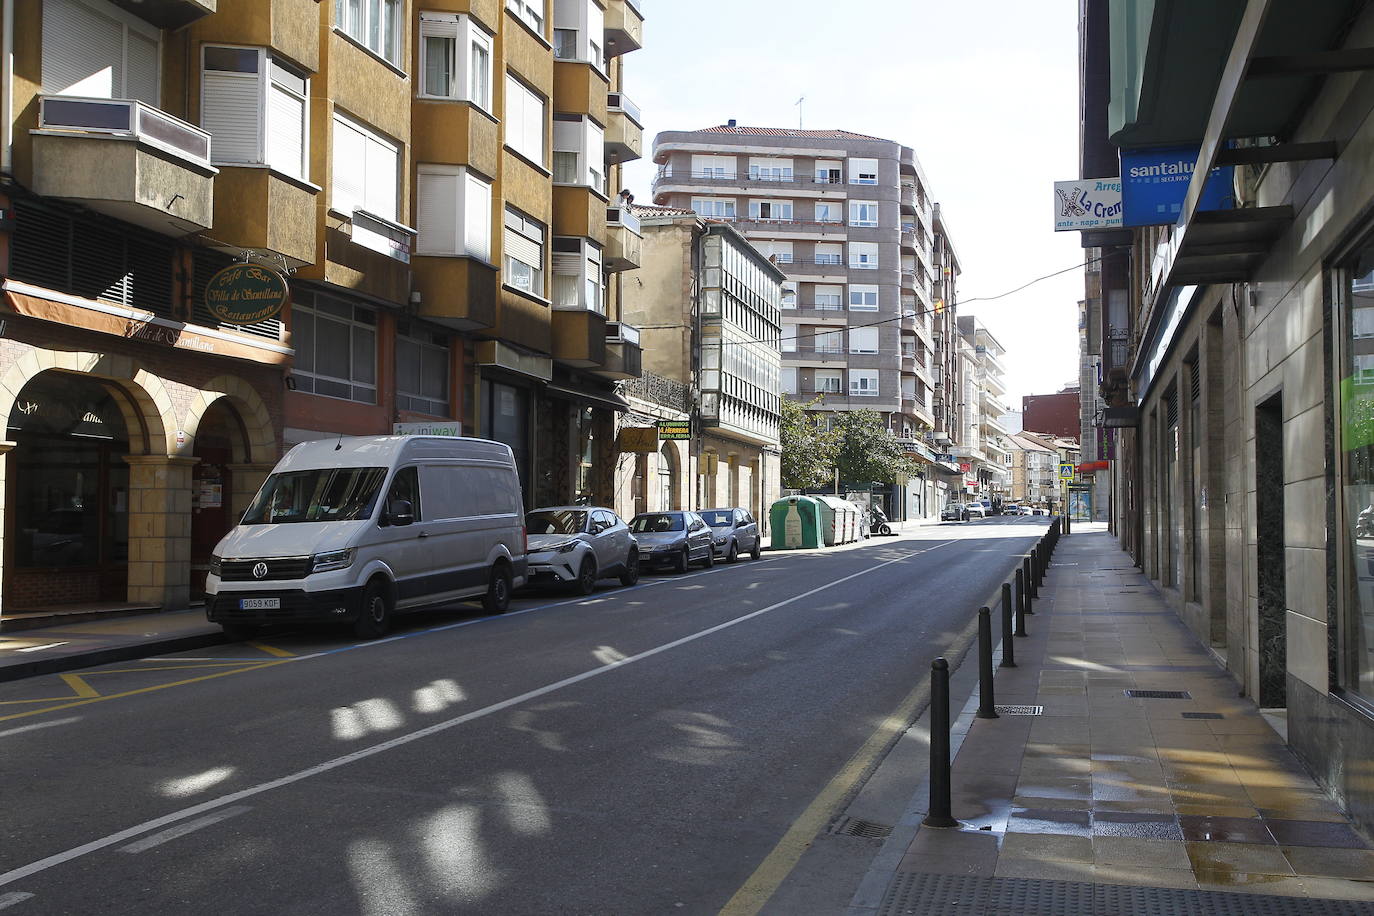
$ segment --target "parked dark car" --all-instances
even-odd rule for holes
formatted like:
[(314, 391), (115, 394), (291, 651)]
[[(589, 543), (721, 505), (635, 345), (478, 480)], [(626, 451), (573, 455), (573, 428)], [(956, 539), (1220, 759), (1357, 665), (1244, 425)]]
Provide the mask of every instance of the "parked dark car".
[(697, 513), (689, 511), (667, 511), (638, 514), (632, 519), (629, 526), (639, 545), (641, 566), (653, 567), (670, 565), (680, 572), (685, 571), (691, 562), (701, 562), (706, 569), (714, 565), (713, 531)]
[(941, 513), (941, 521), (966, 521), (968, 517), (966, 504), (950, 502), (946, 505)]
[(712, 529), (716, 558), (722, 558), (728, 563), (735, 563), (740, 553), (748, 553), (755, 561), (761, 556), (761, 539), (756, 521), (748, 511), (739, 507), (701, 510), (699, 514)]

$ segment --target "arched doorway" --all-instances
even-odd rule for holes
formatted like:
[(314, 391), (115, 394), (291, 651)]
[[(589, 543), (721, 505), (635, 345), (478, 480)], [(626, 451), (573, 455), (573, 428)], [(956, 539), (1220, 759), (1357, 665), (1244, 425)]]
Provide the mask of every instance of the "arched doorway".
[(190, 556), (191, 572), (190, 593), (192, 598), (203, 598), (205, 581), (212, 552), (219, 540), (236, 522), (231, 506), (234, 487), (232, 478), (234, 465), (243, 461), (245, 453), (245, 435), (238, 414), (225, 398), (214, 402), (203, 415), (196, 433), (193, 455), (198, 460), (191, 470), (191, 491)]
[(659, 490), (659, 511), (678, 508), (677, 463), (675, 453), (671, 443), (666, 441), (660, 449), (658, 468)]
[[(9, 609), (75, 603), (126, 600), (129, 554), (129, 467), (123, 459), (131, 451), (128, 423), (138, 416), (128, 395), (113, 384), (73, 373), (49, 371), (38, 374), (21, 389), (8, 418), (8, 438), (16, 443), (7, 458), (6, 562), (9, 568), (4, 599)], [(140, 446), (144, 438), (142, 428), (132, 431)]]

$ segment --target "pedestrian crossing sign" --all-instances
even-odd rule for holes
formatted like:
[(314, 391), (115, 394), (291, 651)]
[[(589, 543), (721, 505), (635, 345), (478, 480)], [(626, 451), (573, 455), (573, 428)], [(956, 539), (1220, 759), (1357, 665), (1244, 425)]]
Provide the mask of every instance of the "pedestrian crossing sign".
[(1062, 480), (1072, 480), (1075, 476), (1075, 468), (1073, 464), (1069, 463), (1061, 463), (1059, 466), (1059, 478)]

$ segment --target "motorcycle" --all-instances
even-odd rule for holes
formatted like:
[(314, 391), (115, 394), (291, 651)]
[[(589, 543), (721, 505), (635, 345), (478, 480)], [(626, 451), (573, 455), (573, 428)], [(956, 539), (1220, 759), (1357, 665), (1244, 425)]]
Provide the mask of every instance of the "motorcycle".
[(885, 536), (893, 534), (889, 521), (881, 509), (876, 506), (870, 506), (870, 533), (874, 535), (881, 535)]

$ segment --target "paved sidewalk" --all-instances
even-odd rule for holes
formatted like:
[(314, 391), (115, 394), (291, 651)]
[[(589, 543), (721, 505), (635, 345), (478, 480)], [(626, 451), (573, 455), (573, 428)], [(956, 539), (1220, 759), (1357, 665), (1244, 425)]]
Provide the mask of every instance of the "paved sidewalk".
[[(1374, 892), (1374, 851), (1308, 774), (1252, 703), (1179, 620), (1101, 524), (1079, 524), (1060, 542), (1025, 638), (1015, 639), (1016, 668), (999, 668), (995, 681), (996, 703), (1043, 707), (1042, 713), (975, 721), (976, 695), (955, 723), (955, 739), (962, 737), (953, 766), (953, 814), (963, 825), (956, 829), (920, 828), (929, 795), (919, 791), (851, 906), (850, 913), (1035, 913), (1374, 913)], [(1186, 692), (1187, 698), (1133, 698), (1127, 690)]]
[(173, 652), (185, 651), (228, 642), (220, 627), (206, 621), (204, 609), (195, 609), (109, 618), (0, 633), (0, 682)]

